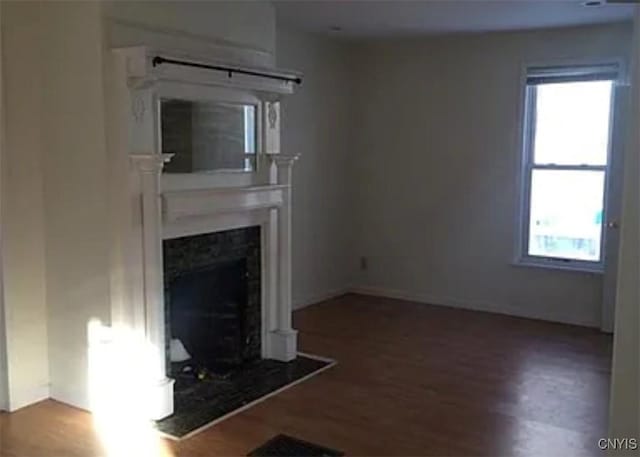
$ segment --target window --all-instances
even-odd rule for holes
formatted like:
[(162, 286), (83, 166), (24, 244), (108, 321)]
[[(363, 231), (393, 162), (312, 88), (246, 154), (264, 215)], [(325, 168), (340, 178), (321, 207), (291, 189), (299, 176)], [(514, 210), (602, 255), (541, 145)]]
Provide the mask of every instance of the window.
[(614, 83), (618, 73), (615, 66), (529, 69), (527, 77), (524, 128), (522, 209), (521, 262), (527, 264), (546, 265), (577, 269), (602, 270), (603, 248), (603, 226), (605, 211)]

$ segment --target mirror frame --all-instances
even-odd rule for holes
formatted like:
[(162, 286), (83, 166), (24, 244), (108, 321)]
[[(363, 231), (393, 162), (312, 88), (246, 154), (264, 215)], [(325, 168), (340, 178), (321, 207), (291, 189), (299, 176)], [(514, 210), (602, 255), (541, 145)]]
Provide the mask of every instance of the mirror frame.
[(155, 121), (155, 141), (161, 151), (161, 102), (165, 99), (174, 99), (195, 102), (203, 102), (224, 103), (240, 105), (254, 105), (256, 109), (256, 125), (255, 166), (254, 170), (206, 170), (187, 173), (162, 173), (162, 186), (164, 190), (175, 190), (223, 187), (251, 186), (266, 183), (268, 179), (268, 168), (265, 155), (265, 125), (264, 125), (266, 102), (253, 92), (215, 86), (198, 86), (177, 82), (162, 81), (157, 84), (154, 95)]

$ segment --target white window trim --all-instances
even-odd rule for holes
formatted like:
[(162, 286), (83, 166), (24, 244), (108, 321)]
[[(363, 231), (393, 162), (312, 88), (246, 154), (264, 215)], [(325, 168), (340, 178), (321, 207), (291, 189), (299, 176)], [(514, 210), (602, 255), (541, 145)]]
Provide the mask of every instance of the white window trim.
[[(618, 68), (618, 78), (614, 80), (610, 111), (609, 136), (607, 150), (607, 161), (605, 166), (590, 166), (534, 165), (532, 160), (531, 139), (532, 132), (530, 119), (533, 107), (527, 83), (528, 70), (533, 67), (542, 68), (546, 66), (555, 68), (566, 69), (569, 75), (576, 66), (584, 66), (585, 62), (572, 62), (559, 65), (528, 65), (523, 67), (521, 75), (521, 105), (519, 110), (520, 136), (518, 182), (517, 220), (515, 225), (517, 232), (515, 239), (515, 257), (512, 264), (518, 266), (600, 274), (604, 274), (606, 238), (607, 233), (609, 181), (614, 129), (616, 90), (616, 85), (623, 84), (624, 67), (621, 58), (604, 62), (588, 62), (586, 63), (595, 66), (616, 64)], [(565, 259), (528, 255), (529, 216), (531, 181), (531, 173), (533, 168), (540, 169), (595, 170), (604, 171), (605, 175), (603, 202), (603, 210), (600, 255), (600, 261), (596, 262), (572, 259)]]

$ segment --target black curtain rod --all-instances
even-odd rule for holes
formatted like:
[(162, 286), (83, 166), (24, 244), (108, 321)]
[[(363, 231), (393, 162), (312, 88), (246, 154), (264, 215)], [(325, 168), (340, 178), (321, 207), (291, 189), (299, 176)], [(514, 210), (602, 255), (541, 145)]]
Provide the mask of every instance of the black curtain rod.
[(159, 56), (153, 58), (152, 63), (153, 67), (166, 63), (191, 67), (214, 70), (227, 72), (230, 79), (233, 75), (233, 73), (243, 74), (267, 78), (277, 80), (296, 83), (297, 84), (301, 84), (302, 80), (300, 77), (289, 77), (254, 71), (231, 67), (215, 65), (210, 65), (201, 63), (178, 60), (166, 58)]

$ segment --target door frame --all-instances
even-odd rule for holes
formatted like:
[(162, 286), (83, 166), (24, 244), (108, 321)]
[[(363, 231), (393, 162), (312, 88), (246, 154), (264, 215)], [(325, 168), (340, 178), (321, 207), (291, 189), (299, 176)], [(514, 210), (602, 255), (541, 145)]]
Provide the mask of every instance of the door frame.
[[(625, 128), (628, 109), (629, 86), (623, 82), (618, 82), (614, 87), (611, 121), (611, 131), (609, 157), (609, 173), (607, 179), (606, 203), (607, 213), (603, 222), (604, 237), (603, 252), (604, 269), (602, 279), (602, 298), (600, 330), (606, 333), (613, 333), (614, 329), (617, 288), (617, 280), (619, 264), (620, 226), (622, 207), (622, 201), (624, 170)], [(627, 81), (622, 72), (620, 81)]]
[(9, 411), (9, 406), (8, 377), (6, 323), (6, 319), (4, 303), (4, 276), (3, 272), (4, 260), (2, 220), (3, 209), (2, 200), (3, 195), (2, 188), (4, 182), (3, 178), (4, 166), (4, 115), (3, 82), (2, 77), (2, 42), (1, 38), (2, 10), (2, 2), (0, 2), (0, 411)]

